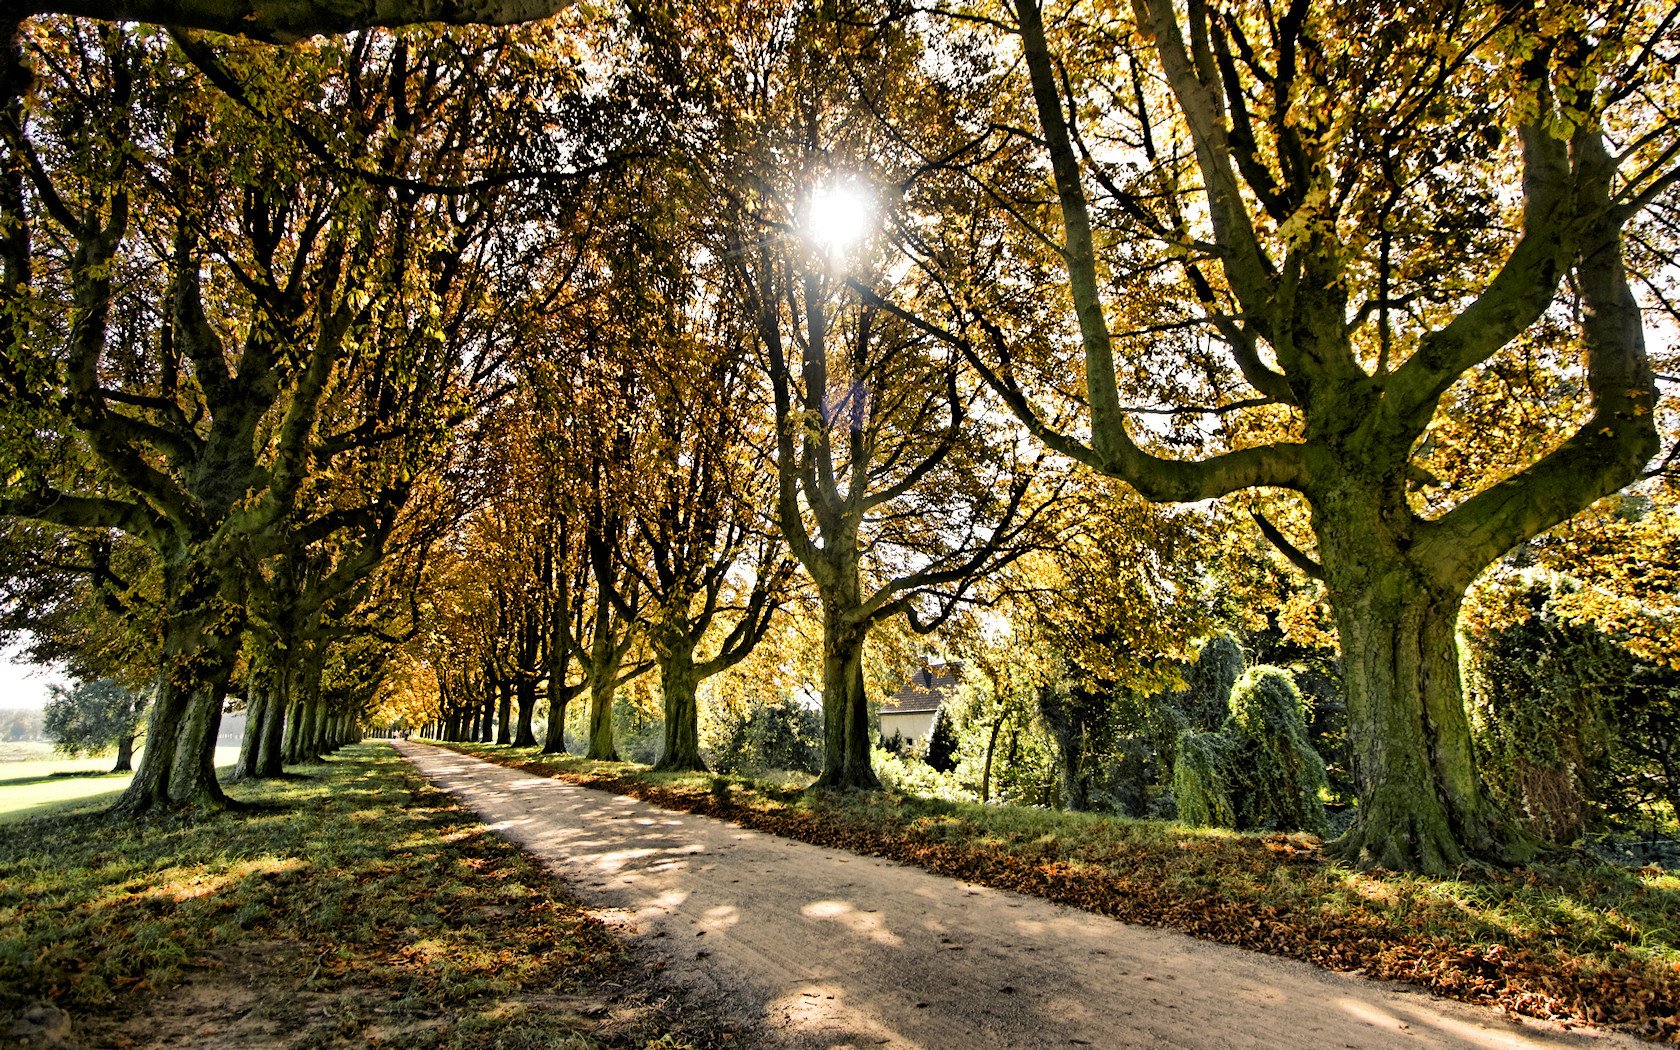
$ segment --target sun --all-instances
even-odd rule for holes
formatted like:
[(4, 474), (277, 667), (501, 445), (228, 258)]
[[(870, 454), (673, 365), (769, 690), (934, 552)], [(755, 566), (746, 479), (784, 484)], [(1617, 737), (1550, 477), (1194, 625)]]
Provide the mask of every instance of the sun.
[(874, 213), (873, 201), (867, 191), (853, 181), (819, 186), (812, 193), (806, 204), (803, 226), (806, 235), (812, 243), (834, 255), (839, 255), (860, 241), (868, 234)]

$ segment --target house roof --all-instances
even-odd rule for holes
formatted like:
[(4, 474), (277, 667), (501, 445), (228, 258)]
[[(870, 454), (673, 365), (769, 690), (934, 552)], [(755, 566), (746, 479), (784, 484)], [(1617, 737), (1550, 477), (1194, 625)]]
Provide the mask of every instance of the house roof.
[(924, 664), (913, 672), (910, 678), (899, 691), (883, 700), (879, 709), (880, 714), (904, 714), (933, 712), (939, 708), (949, 691), (960, 680), (962, 665), (959, 661), (942, 664)]

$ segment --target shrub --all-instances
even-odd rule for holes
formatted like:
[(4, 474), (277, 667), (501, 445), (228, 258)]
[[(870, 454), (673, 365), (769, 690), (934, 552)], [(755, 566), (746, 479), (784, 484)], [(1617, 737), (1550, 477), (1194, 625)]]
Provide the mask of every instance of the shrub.
[(1631, 822), (1645, 815), (1652, 801), (1680, 802), (1671, 771), (1680, 768), (1680, 671), (1638, 658), (1613, 636), (1590, 623), (1574, 622), (1557, 615), (1552, 600), (1574, 588), (1568, 580), (1533, 580), (1512, 597), (1523, 617), (1508, 627), (1466, 635), (1468, 692), (1482, 772), (1497, 799), (1523, 814), (1530, 830), (1549, 841), (1569, 844), (1594, 827), (1619, 818)]
[(941, 773), (948, 773), (954, 770), (957, 764), (956, 755), (958, 740), (953, 718), (943, 705), (935, 714), (933, 726), (928, 738), (925, 760), (930, 767)]
[(714, 742), (707, 763), (718, 772), (743, 775), (759, 775), (770, 770), (787, 770), (814, 773), (820, 772), (822, 732), (821, 719), (817, 712), (795, 702), (779, 702), (755, 706), (743, 712), (721, 714), (719, 718)]
[(1228, 730), (1241, 752), (1239, 766), (1242, 783), (1238, 816), (1241, 826), (1286, 830), (1304, 830), (1322, 834), (1328, 829), (1322, 798), (1327, 786), (1324, 762), (1308, 741), (1304, 704), (1289, 672), (1263, 665), (1244, 673), (1231, 692)]
[(1237, 817), (1232, 797), (1234, 785), (1231, 774), (1235, 763), (1235, 750), (1229, 737), (1222, 733), (1186, 730), (1178, 738), (1173, 772), (1172, 791), (1178, 821), (1195, 826), (1237, 827)]

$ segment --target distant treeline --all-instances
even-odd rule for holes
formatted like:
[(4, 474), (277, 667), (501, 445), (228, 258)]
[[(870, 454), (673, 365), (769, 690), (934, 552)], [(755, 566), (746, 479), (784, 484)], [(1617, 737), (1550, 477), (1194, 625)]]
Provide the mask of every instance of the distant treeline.
[(45, 739), (42, 712), (38, 710), (22, 709), (0, 709), (0, 741), (32, 741)]

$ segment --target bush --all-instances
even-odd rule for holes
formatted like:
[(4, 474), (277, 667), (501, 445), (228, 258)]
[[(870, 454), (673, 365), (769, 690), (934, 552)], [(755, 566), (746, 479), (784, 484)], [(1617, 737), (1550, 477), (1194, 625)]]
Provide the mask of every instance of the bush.
[(1553, 598), (1572, 589), (1568, 580), (1533, 580), (1513, 597), (1524, 617), (1503, 629), (1467, 634), (1468, 694), (1483, 775), (1497, 798), (1523, 815), (1530, 830), (1550, 842), (1571, 843), (1599, 826), (1640, 821), (1653, 802), (1680, 803), (1671, 772), (1680, 766), (1680, 672), (1639, 658), (1595, 625), (1566, 620), (1553, 611)]
[(707, 758), (709, 766), (721, 773), (754, 776), (773, 770), (788, 770), (816, 774), (821, 767), (822, 722), (817, 712), (797, 703), (777, 702), (754, 707), (744, 712), (722, 713), (717, 718), (715, 741)]
[(623, 692), (614, 697), (613, 707), (614, 729), (614, 746), (623, 760), (648, 765), (657, 761), (663, 748), (664, 722), (662, 717), (650, 714), (644, 709), (631, 702)]
[(948, 773), (954, 770), (957, 764), (956, 755), (958, 740), (953, 718), (943, 705), (935, 714), (933, 726), (928, 738), (925, 760), (929, 766), (938, 772)]
[(1327, 788), (1324, 762), (1308, 741), (1304, 705), (1288, 671), (1262, 665), (1241, 675), (1230, 694), (1227, 720), (1217, 733), (1186, 729), (1178, 737), (1173, 773), (1173, 795), (1179, 820), (1188, 824), (1242, 829), (1303, 830), (1324, 834), (1328, 827), (1322, 796)]
[(1243, 787), (1239, 809), (1240, 826), (1285, 830), (1304, 830), (1323, 834), (1328, 826), (1322, 797), (1327, 788), (1324, 762), (1308, 741), (1304, 705), (1289, 672), (1263, 665), (1246, 672), (1231, 691), (1229, 727), (1242, 753), (1240, 765)]
[(1172, 791), (1178, 821), (1194, 826), (1237, 827), (1236, 811), (1232, 798), (1234, 785), (1230, 774), (1235, 764), (1234, 746), (1224, 733), (1186, 730), (1178, 738), (1173, 772)]

